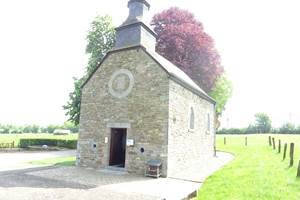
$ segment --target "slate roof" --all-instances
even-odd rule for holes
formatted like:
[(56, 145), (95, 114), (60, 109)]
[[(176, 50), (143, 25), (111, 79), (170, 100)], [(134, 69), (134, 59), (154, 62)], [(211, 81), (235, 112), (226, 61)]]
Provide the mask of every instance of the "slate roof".
[(85, 84), (86, 84), (101, 65), (106, 58), (111, 54), (117, 52), (127, 50), (139, 48), (143, 50), (146, 53), (159, 65), (167, 72), (171, 79), (175, 81), (187, 89), (195, 93), (199, 96), (209, 101), (214, 104), (216, 103), (214, 99), (213, 99), (192, 80), (188, 75), (176, 66), (162, 56), (161, 56), (157, 53), (149, 50), (140, 45), (136, 46), (135, 46), (118, 49), (114, 49), (108, 52), (102, 60), (100, 64), (98, 66), (82, 85), (81, 87), (83, 88)]
[(162, 56), (155, 52), (152, 52), (148, 50), (146, 50), (161, 66), (162, 67), (167, 71), (170, 76), (182, 82), (182, 84), (186, 84), (184, 85), (191, 87), (187, 89), (193, 89), (199, 94), (203, 97), (209, 98), (206, 100), (210, 100), (213, 101), (214, 104), (216, 102), (202, 89), (183, 71), (172, 63)]

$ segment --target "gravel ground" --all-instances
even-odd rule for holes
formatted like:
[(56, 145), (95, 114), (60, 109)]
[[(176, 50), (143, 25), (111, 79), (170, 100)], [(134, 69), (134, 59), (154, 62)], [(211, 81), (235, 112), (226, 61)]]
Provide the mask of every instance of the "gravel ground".
[(200, 188), (204, 179), (218, 169), (233, 159), (231, 154), (220, 152), (218, 157), (208, 163), (206, 168), (190, 170), (184, 176), (185, 180), (169, 178), (163, 178), (155, 179), (129, 174), (125, 172), (104, 170), (97, 170), (72, 167), (44, 167), (10, 171), (4, 171), (0, 172), (0, 200), (45, 200), (49, 199), (68, 200), (82, 199), (113, 200), (150, 200), (165, 199), (178, 200), (186, 197)]
[(13, 170), (20, 169), (29, 168), (36, 167), (28, 163), (31, 161), (38, 160), (39, 160), (57, 157), (71, 156), (75, 156), (77, 151), (73, 150), (68, 150), (64, 151), (54, 151), (34, 152), (30, 151), (14, 152), (0, 152), (0, 172), (3, 171)]
[(56, 189), (44, 189), (38, 188), (34, 189), (26, 188), (17, 188), (13, 189), (9, 188), (4, 190), (0, 188), (0, 199), (3, 200), (51, 200), (83, 200), (87, 199), (104, 200), (160, 200), (161, 198), (154, 197), (137, 194), (130, 194), (118, 193), (114, 191), (101, 189), (88, 190), (88, 191), (84, 190), (64, 189), (60, 188)]
[(129, 200), (156, 200), (161, 198), (133, 192), (128, 193), (120, 192), (114, 190), (102, 188), (103, 185), (110, 185), (125, 182), (138, 181), (148, 179), (143, 177), (138, 177), (127, 174), (119, 174), (98, 172), (93, 170), (80, 169), (75, 167), (43, 167), (31, 169), (19, 170), (5, 172), (0, 172), (0, 200), (46, 200), (48, 199), (67, 200), (90, 199), (105, 200), (109, 199), (114, 200), (122, 199)]

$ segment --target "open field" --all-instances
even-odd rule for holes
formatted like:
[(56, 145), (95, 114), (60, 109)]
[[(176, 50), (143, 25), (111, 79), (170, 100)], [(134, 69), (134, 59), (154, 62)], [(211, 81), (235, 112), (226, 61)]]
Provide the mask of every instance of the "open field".
[[(276, 151), (268, 146), (268, 134), (262, 135), (247, 135), (248, 139), (248, 146), (245, 146), (245, 135), (217, 135), (217, 149), (223, 151), (231, 152), (236, 156), (235, 160), (230, 163), (222, 169), (207, 179), (199, 192), (197, 199), (206, 200), (252, 200), (256, 199), (263, 200), (296, 200), (300, 199), (300, 178), (297, 179), (296, 176), (300, 153), (300, 135), (270, 135), (276, 139)], [(281, 139), (282, 143), (289, 142), (295, 142), (295, 157), (294, 166), (289, 169), (289, 146), (288, 148), (287, 159), (282, 162), (283, 154), (283, 146), (280, 155), (277, 150), (278, 139)], [(225, 136), (227, 140), (225, 145), (223, 145)]]
[(38, 134), (0, 134), (0, 143), (12, 143), (13, 141), (15, 142), (15, 146), (18, 146), (19, 144), (20, 139), (29, 139), (33, 138), (48, 139), (62, 139), (69, 140), (76, 139), (78, 138), (78, 134), (60, 135), (56, 135), (45, 133), (40, 133)]

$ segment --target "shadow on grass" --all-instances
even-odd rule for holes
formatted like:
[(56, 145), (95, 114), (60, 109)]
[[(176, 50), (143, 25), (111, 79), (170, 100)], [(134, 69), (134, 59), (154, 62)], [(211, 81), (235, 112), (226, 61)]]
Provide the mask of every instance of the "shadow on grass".
[(75, 166), (75, 161), (62, 161), (64, 162), (60, 162), (53, 164), (56, 166)]
[(30, 162), (30, 164), (36, 165), (40, 165), (57, 166), (75, 166), (75, 157), (71, 156), (72, 157), (59, 157), (46, 159), (40, 160), (38, 160)]

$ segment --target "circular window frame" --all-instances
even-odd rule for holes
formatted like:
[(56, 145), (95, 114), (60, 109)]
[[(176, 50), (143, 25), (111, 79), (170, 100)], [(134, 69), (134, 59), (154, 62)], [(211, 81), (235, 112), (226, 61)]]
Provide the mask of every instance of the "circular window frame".
[[(116, 71), (115, 71), (111, 77), (108, 84), (109, 89), (109, 93), (113, 96), (117, 98), (122, 98), (128, 96), (132, 90), (134, 85), (134, 79), (133, 75), (129, 70), (125, 69), (120, 69)], [(122, 91), (117, 91), (113, 89), (113, 83), (116, 77), (120, 75), (126, 75), (129, 80), (129, 84), (126, 90)]]

